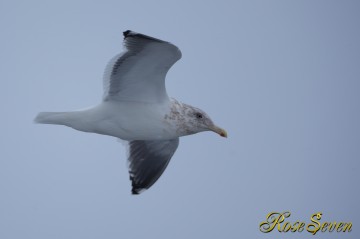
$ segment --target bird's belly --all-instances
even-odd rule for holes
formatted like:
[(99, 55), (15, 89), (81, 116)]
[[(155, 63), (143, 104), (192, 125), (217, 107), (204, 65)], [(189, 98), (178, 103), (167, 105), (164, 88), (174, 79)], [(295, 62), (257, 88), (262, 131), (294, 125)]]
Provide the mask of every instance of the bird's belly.
[(168, 129), (163, 127), (159, 127), (157, 124), (153, 124), (149, 122), (146, 123), (146, 125), (142, 122), (138, 122), (134, 121), (129, 122), (117, 121), (106, 122), (102, 122), (101, 130), (98, 132), (100, 133), (113, 136), (125, 140), (159, 140), (176, 138), (176, 135), (172, 131)]
[(133, 104), (135, 105), (125, 106), (117, 105), (115, 110), (112, 106), (113, 110), (106, 109), (106, 112), (112, 112), (103, 115), (102, 119), (97, 122), (97, 133), (106, 135), (110, 135), (125, 140), (160, 140), (177, 138), (176, 132), (171, 125), (167, 124), (164, 118), (165, 114), (166, 110), (153, 107), (144, 106), (140, 104)]

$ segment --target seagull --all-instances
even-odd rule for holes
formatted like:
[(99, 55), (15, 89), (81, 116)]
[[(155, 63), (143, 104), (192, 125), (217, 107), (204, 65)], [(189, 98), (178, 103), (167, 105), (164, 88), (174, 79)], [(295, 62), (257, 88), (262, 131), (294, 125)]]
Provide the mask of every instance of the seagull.
[(227, 132), (214, 124), (210, 118), (203, 110), (181, 102), (168, 96), (165, 86), (165, 77), (170, 67), (182, 57), (181, 51), (171, 43), (129, 30), (123, 32), (124, 38), (123, 42), (124, 51), (111, 59), (106, 68), (103, 79), (103, 99), (99, 104), (88, 109), (64, 112), (40, 112), (33, 121), (37, 123), (62, 125), (70, 127), (76, 130), (111, 136), (124, 140), (128, 149), (128, 168), (132, 185), (132, 194), (139, 194), (153, 185), (163, 173), (179, 144), (179, 137), (206, 131), (212, 131), (223, 137), (227, 137)]

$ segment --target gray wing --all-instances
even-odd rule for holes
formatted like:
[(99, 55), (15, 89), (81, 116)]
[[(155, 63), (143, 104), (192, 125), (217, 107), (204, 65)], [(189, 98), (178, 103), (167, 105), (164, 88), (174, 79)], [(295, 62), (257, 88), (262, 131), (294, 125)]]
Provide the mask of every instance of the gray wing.
[(129, 142), (129, 153), (128, 162), (130, 177), (131, 182), (132, 180), (132, 194), (138, 194), (147, 189), (151, 187), (158, 179), (162, 174), (166, 168), (171, 158), (175, 152), (178, 146), (179, 142), (179, 138), (169, 140), (153, 140), (147, 141), (137, 140)]
[(125, 51), (115, 56), (109, 63), (106, 68), (104, 75), (104, 100), (131, 101), (158, 103), (168, 99), (165, 87), (165, 78), (168, 71), (173, 64), (181, 58), (181, 52), (174, 44), (128, 30), (124, 32), (124, 43)]

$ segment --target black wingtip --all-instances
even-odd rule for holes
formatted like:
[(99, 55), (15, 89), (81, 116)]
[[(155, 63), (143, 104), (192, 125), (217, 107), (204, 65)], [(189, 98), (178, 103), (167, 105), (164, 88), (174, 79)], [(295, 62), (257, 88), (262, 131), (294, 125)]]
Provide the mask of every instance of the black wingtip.
[(130, 173), (130, 180), (132, 184), (132, 189), (131, 191), (132, 195), (139, 195), (144, 189), (140, 187), (135, 183), (133, 175), (132, 177)]
[(136, 186), (133, 186), (132, 189), (132, 191), (131, 191), (133, 195), (138, 195), (147, 190), (147, 188), (140, 187)]
[(128, 35), (133, 31), (130, 30), (126, 30), (128, 31), (124, 31), (123, 34), (124, 38), (128, 37)]
[(153, 37), (149, 36), (136, 32), (129, 30), (127, 30), (123, 32), (124, 39), (129, 38), (127, 37), (137, 38), (141, 38), (145, 39), (159, 42), (163, 43), (167, 43), (167, 42)]

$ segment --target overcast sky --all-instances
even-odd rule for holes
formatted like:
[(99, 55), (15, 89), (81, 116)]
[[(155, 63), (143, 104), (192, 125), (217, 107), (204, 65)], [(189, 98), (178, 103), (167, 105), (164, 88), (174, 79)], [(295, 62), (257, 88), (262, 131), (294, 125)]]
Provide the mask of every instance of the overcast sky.
[[(270, 211), (291, 211), (290, 222), (303, 221), (309, 224), (312, 213), (323, 212), (322, 221), (353, 222), (353, 231), (349, 233), (317, 233), (316, 238), (359, 238), (360, 126), (360, 1), (252, 1), (111, 1), (0, 1), (0, 65), (1, 89), (0, 146), (0, 239), (26, 239), (169, 238), (311, 238), (307, 231), (283, 234), (275, 230), (267, 234), (260, 232), (259, 225)], [(129, 29), (172, 42), (181, 49), (183, 56), (167, 74), (167, 93), (183, 102), (202, 108), (211, 116), (214, 122), (228, 131), (229, 138), (225, 139), (209, 132), (181, 138), (179, 147), (163, 175), (151, 189), (138, 196), (133, 196), (126, 166), (126, 150), (115, 138), (80, 132), (61, 126), (34, 124), (32, 120), (39, 111), (64, 111), (84, 108), (99, 103), (102, 95), (102, 74), (108, 60), (122, 50), (122, 32)]]

